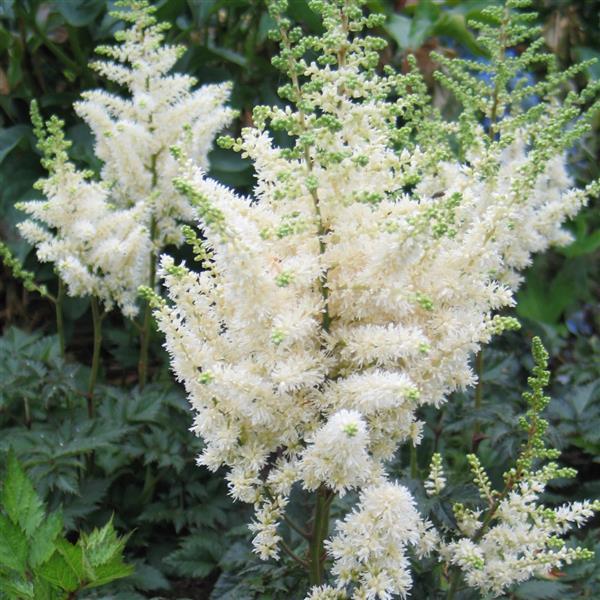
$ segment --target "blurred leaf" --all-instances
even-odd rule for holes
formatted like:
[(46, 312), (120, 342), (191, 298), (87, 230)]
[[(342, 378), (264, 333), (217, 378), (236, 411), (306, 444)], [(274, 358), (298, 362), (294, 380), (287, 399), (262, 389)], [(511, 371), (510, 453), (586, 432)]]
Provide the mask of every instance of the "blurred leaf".
[(589, 254), (600, 248), (600, 229), (589, 232), (590, 227), (588, 223), (587, 213), (582, 213), (574, 220), (575, 226), (575, 240), (569, 245), (559, 249), (560, 253), (568, 258), (572, 258)]
[(483, 51), (478, 44), (475, 37), (467, 27), (464, 16), (443, 12), (440, 15), (433, 25), (431, 32), (434, 35), (446, 36), (453, 39), (474, 54), (479, 55), (483, 54)]
[(60, 1), (55, 3), (56, 8), (69, 24), (76, 27), (80, 27), (88, 25), (94, 21), (106, 5), (105, 0), (69, 0), (67, 1)]
[(583, 46), (575, 48), (575, 52), (578, 60), (582, 61), (595, 60), (596, 62), (589, 66), (587, 70), (590, 78), (595, 80), (600, 79), (600, 49)]
[(536, 580), (531, 580), (519, 586), (515, 592), (515, 597), (521, 600), (565, 600), (576, 597), (569, 593), (568, 586), (558, 581)]
[(218, 47), (210, 44), (207, 48), (209, 52), (218, 57), (224, 59), (229, 62), (233, 63), (243, 68), (248, 68), (248, 62), (247, 58), (243, 55), (235, 51), (228, 48), (222, 47)]
[(406, 49), (410, 48), (410, 36), (412, 21), (413, 20), (404, 15), (397, 14), (393, 14), (388, 20), (384, 27), (388, 34), (391, 36), (401, 49)]
[(556, 322), (567, 307), (571, 305), (581, 291), (575, 270), (572, 265), (565, 265), (549, 283), (539, 270), (533, 270), (529, 272), (526, 285), (519, 292), (517, 298), (517, 312), (519, 316), (541, 322), (551, 324)]
[(224, 547), (222, 543), (222, 539), (215, 534), (209, 535), (205, 532), (201, 531), (184, 538), (180, 543), (180, 548), (167, 556), (165, 561), (177, 575), (190, 577), (203, 578), (207, 576), (218, 567), (219, 562), (224, 552)]
[(6, 568), (14, 570), (23, 575), (26, 569), (27, 549), (27, 539), (24, 532), (4, 515), (0, 514), (0, 572)]
[(0, 163), (2, 163), (8, 154), (18, 145), (20, 141), (30, 133), (31, 129), (28, 125), (17, 125), (0, 130)]
[(8, 516), (14, 524), (19, 526), (29, 538), (41, 524), (44, 517), (44, 512), (42, 503), (22, 468), (17, 461), (14, 451), (10, 449), (8, 456), (7, 471), (2, 493), (2, 504)]

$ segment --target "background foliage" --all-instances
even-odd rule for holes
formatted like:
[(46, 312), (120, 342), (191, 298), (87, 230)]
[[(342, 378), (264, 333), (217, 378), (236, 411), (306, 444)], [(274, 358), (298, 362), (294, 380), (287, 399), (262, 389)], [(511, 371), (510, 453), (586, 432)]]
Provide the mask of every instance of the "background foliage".
[[(68, 539), (74, 543), (79, 533), (105, 524), (114, 512), (114, 527), (131, 534), (126, 551), (136, 573), (101, 592), (101, 598), (209, 598), (228, 599), (302, 597), (301, 573), (285, 561), (277, 566), (258, 562), (249, 552), (245, 508), (229, 501), (222, 479), (194, 466), (200, 443), (189, 431), (190, 417), (182, 391), (171, 382), (158, 335), (153, 338), (151, 372), (153, 383), (141, 393), (136, 389), (137, 335), (116, 313), (108, 316), (104, 333), (102, 383), (97, 391), (97, 418), (88, 419), (83, 392), (90, 361), (91, 327), (88, 300), (70, 299), (66, 302), (67, 358), (60, 359), (52, 305), (24, 289), (5, 269), (0, 280), (0, 466), (5, 464), (9, 446), (13, 448), (51, 511), (61, 507)], [(475, 447), (492, 475), (499, 476), (516, 453), (520, 440), (515, 417), (523, 408), (520, 395), (529, 365), (529, 337), (540, 334), (552, 356), (554, 400), (548, 410), (553, 441), (562, 451), (561, 461), (580, 470), (576, 482), (557, 482), (547, 500), (554, 502), (600, 496), (600, 208), (597, 201), (573, 221), (574, 244), (536, 258), (520, 293), (517, 313), (524, 325), (522, 332), (503, 335), (483, 356), (482, 409), (474, 411), (476, 391), (456, 395), (442, 410), (424, 414), (428, 433), (416, 456), (399, 455), (395, 469), (439, 524), (452, 519), (449, 498), (465, 501), (476, 493), (468, 483), (465, 452)], [(70, 108), (82, 90), (102, 85), (87, 65), (97, 44), (109, 42), (119, 25), (108, 14), (112, 0), (0, 0), (0, 239), (54, 292), (57, 284), (51, 266), (38, 264), (30, 247), (17, 236), (15, 224), (24, 217), (14, 208), (16, 202), (37, 197), (31, 185), (42, 173), (28, 117), (30, 100), (38, 99), (43, 115), (57, 114), (67, 122), (73, 160), (97, 171), (91, 135)], [(274, 50), (266, 34), (272, 24), (261, 0), (160, 0), (157, 17), (173, 24), (167, 38), (189, 48), (177, 67), (203, 82), (234, 81), (233, 103), (242, 115), (234, 128), (249, 124), (253, 105), (280, 103), (275, 93), (281, 75), (269, 64)], [(415, 53), (439, 104), (451, 116), (456, 107), (433, 83), (431, 50), (485, 58), (465, 23), (493, 1), (369, 0), (369, 8), (390, 15), (382, 34), (391, 42), (381, 61), (405, 69), (407, 53)], [(600, 58), (599, 0), (537, 0), (548, 43), (566, 67), (579, 59)], [(518, 587), (508, 598), (600, 598), (600, 552), (597, 560)], [(211, 175), (246, 192), (253, 184), (251, 165), (229, 151), (217, 148), (211, 155)], [(599, 120), (593, 132), (571, 151), (573, 176), (582, 184), (600, 175)], [(452, 477), (445, 497), (427, 500), (421, 484), (434, 449), (443, 452)], [(321, 27), (304, 0), (290, 1), (290, 15), (314, 33)], [(413, 598), (434, 598), (430, 564), (417, 576)], [(578, 543), (600, 550), (598, 522), (583, 533)], [(587, 77), (600, 78), (600, 62), (590, 68)]]

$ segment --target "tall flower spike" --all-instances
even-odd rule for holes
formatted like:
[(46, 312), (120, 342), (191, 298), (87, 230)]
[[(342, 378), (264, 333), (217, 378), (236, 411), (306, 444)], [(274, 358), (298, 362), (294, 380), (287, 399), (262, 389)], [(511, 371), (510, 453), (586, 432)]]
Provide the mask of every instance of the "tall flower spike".
[[(289, 106), (255, 108), (254, 127), (244, 129), (239, 139), (225, 138), (222, 143), (248, 156), (255, 164), (256, 184), (252, 198), (246, 198), (208, 178), (193, 162), (183, 160), (177, 188), (197, 205), (205, 252), (198, 252), (198, 238), (193, 240), (195, 254), (210, 257), (208, 270), (196, 274), (164, 255), (160, 270), (170, 301), (155, 310), (177, 378), (184, 383), (196, 417), (193, 428), (206, 444), (198, 462), (214, 470), (225, 465), (232, 497), (256, 505), (259, 553), (274, 556), (278, 536), (271, 498), (282, 507), (294, 484), (317, 493), (315, 524), (311, 541), (311, 576), (316, 589), (322, 583), (319, 545), (326, 534), (326, 503), (335, 494), (357, 489), (367, 499), (381, 486), (396, 486), (386, 480), (385, 465), (403, 441), (420, 441), (421, 425), (416, 416), (419, 405), (441, 405), (450, 393), (475, 381), (469, 362), (473, 352), (514, 321), (494, 319), (493, 312), (514, 303), (512, 288), (504, 281), (506, 272), (527, 262), (530, 252), (545, 247), (544, 229), (536, 228), (541, 212), (559, 221), (586, 195), (575, 191), (564, 194), (565, 181), (540, 176), (541, 195), (518, 201), (510, 194), (521, 178), (509, 151), (499, 157), (510, 183), (500, 186), (494, 172), (481, 171), (452, 157), (450, 139), (434, 148), (425, 138), (453, 135), (459, 128), (439, 122), (416, 70), (404, 75), (378, 69), (382, 39), (363, 34), (364, 29), (382, 24), (383, 15), (364, 15), (362, 0), (312, 1), (325, 29), (321, 37), (307, 36), (285, 18), (286, 1), (278, 0), (268, 5), (282, 50), (272, 61), (290, 80), (278, 90)], [(392, 592), (406, 593), (411, 583), (400, 549), (398, 570), (391, 571), (377, 552), (355, 558), (356, 541), (342, 535), (334, 553), (355, 566), (351, 580), (338, 573), (338, 591), (360, 584), (369, 598), (388, 598)], [(521, 244), (526, 257), (518, 263), (509, 252), (516, 238), (511, 221), (525, 220), (534, 233)], [(293, 142), (289, 148), (277, 147), (266, 127), (287, 132)], [(319, 587), (311, 597), (335, 597), (331, 589)]]
[(154, 14), (156, 8), (144, 0), (125, 0), (116, 4), (124, 9), (113, 14), (128, 24), (125, 29), (116, 33), (117, 46), (100, 46), (96, 51), (109, 60), (92, 62), (92, 67), (102, 76), (125, 89), (125, 97), (99, 90), (84, 92), (82, 101), (75, 104), (75, 110), (91, 128), (96, 140), (95, 153), (103, 162), (101, 177), (110, 187), (112, 200), (119, 208), (142, 204), (145, 214), (145, 223), (157, 251), (169, 243), (183, 242), (179, 222), (192, 220), (194, 210), (187, 200), (173, 188), (172, 181), (177, 172), (176, 162), (168, 150), (173, 145), (179, 145), (205, 169), (208, 165), (208, 156), (215, 134), (232, 120), (235, 112), (223, 105), (229, 97), (231, 87), (229, 83), (206, 85), (194, 90), (197, 80), (187, 75), (170, 72), (185, 50), (183, 46), (164, 45), (164, 32), (171, 26), (167, 23), (157, 23)]
[(68, 293), (73, 296), (97, 296), (108, 310), (116, 303), (127, 317), (137, 313), (136, 300), (138, 287), (145, 282), (151, 246), (144, 226), (140, 224), (139, 211), (136, 207), (118, 208), (112, 204), (106, 187), (90, 178), (93, 174), (79, 170), (69, 161), (67, 153), (70, 143), (64, 136), (62, 121), (53, 116), (45, 125), (36, 104), (31, 107), (32, 120), (43, 157), (42, 163), (49, 173), (48, 177), (37, 182), (36, 188), (43, 192), (46, 200), (22, 202), (17, 206), (32, 217), (18, 225), (22, 235), (37, 248), (38, 259), (43, 262), (52, 262), (59, 276), (66, 284)]
[(523, 395), (529, 409), (520, 424), (528, 436), (514, 467), (504, 474), (505, 488), (500, 492), (492, 489), (489, 478), (474, 455), (468, 457), (481, 498), (488, 501), (487, 510), (470, 510), (461, 505), (455, 505), (455, 514), (463, 536), (449, 542), (441, 542), (441, 555), (447, 562), (462, 571), (467, 584), (495, 597), (502, 595), (510, 585), (529, 579), (532, 575), (545, 576), (553, 569), (557, 569), (576, 560), (592, 558), (593, 553), (585, 548), (568, 546), (561, 536), (575, 527), (582, 527), (600, 508), (600, 501), (575, 502), (554, 508), (548, 508), (539, 502), (549, 480), (561, 477), (574, 477), (575, 471), (548, 460), (557, 458), (560, 452), (547, 447), (543, 439), (548, 423), (540, 416), (550, 400), (543, 392), (549, 378), (547, 367), (548, 355), (538, 337), (533, 339), (532, 348), (535, 366), (528, 381), (531, 390)]
[(167, 244), (180, 244), (183, 240), (180, 224), (193, 218), (196, 209), (172, 184), (178, 167), (168, 148), (174, 145), (181, 147), (203, 168), (208, 167), (208, 155), (216, 132), (231, 121), (235, 113), (224, 105), (232, 88), (229, 83), (206, 85), (194, 90), (196, 80), (186, 75), (170, 72), (185, 49), (164, 44), (164, 32), (170, 25), (156, 23), (155, 8), (144, 0), (127, 0), (116, 4), (124, 9), (112, 14), (126, 22), (127, 27), (116, 34), (119, 45), (98, 47), (97, 51), (111, 60), (93, 62), (92, 67), (108, 80), (126, 88), (126, 97), (100, 90), (84, 92), (82, 101), (75, 104), (75, 110), (91, 128), (96, 140), (95, 154), (103, 163), (99, 181), (94, 180), (91, 173), (78, 171), (67, 159), (69, 143), (64, 137), (61, 123), (55, 117), (49, 121), (47, 133), (36, 108), (32, 116), (50, 177), (39, 184), (47, 199), (44, 203), (24, 203), (20, 206), (34, 218), (20, 225), (21, 234), (37, 247), (39, 260), (53, 262), (70, 295), (95, 295), (109, 308), (116, 303), (126, 316), (135, 316), (138, 311), (136, 300), (138, 287), (145, 285), (154, 288), (157, 253)]

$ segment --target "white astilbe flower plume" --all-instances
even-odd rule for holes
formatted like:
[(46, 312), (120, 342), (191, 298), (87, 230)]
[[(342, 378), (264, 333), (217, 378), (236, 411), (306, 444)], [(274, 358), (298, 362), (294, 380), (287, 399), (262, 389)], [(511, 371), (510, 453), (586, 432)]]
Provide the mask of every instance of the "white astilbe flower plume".
[(35, 184), (42, 191), (47, 200), (22, 202), (17, 206), (32, 217), (17, 226), (24, 238), (36, 246), (38, 259), (42, 262), (52, 262), (58, 275), (66, 285), (67, 293), (72, 296), (96, 296), (108, 310), (116, 303), (124, 315), (131, 317), (137, 313), (136, 300), (139, 286), (146, 282), (151, 246), (147, 232), (141, 222), (139, 207), (117, 208), (111, 203), (107, 189), (100, 183), (91, 180), (91, 174), (77, 170), (67, 157), (67, 150), (70, 144), (64, 137), (62, 122), (54, 117), (49, 121), (46, 131), (36, 105), (32, 105), (32, 117), (40, 148), (45, 154), (44, 165), (49, 169), (49, 176)]
[[(214, 470), (224, 465), (232, 497), (255, 504), (259, 554), (272, 557), (277, 537), (271, 499), (288, 497), (294, 483), (322, 498), (358, 489), (362, 508), (352, 514), (342, 532), (367, 519), (377, 526), (376, 510), (383, 510), (390, 525), (360, 539), (341, 532), (333, 548), (339, 585), (350, 581), (346, 563), (360, 567), (359, 582), (368, 599), (408, 593), (410, 583), (405, 548), (419, 538), (418, 519), (408, 491), (385, 480), (385, 465), (403, 441), (418, 443), (422, 432), (416, 409), (424, 405), (440, 406), (452, 391), (474, 384), (470, 356), (514, 321), (493, 313), (514, 304), (515, 271), (528, 263), (530, 253), (562, 238), (557, 228), (595, 190), (572, 191), (562, 168), (562, 140), (545, 160), (529, 149), (530, 134), (525, 128), (513, 145), (468, 146), (469, 160), (451, 156), (453, 126), (435, 117), (419, 73), (380, 75), (376, 69), (383, 40), (351, 33), (381, 23), (381, 15), (363, 16), (361, 0), (310, 3), (323, 16), (324, 37), (304, 37), (299, 29), (289, 29), (280, 1), (271, 4), (271, 13), (281, 26), (282, 55), (273, 60), (292, 80), (279, 91), (293, 106), (255, 108), (253, 126), (227, 144), (252, 159), (257, 177), (252, 197), (244, 197), (212, 180), (182, 152), (182, 172), (175, 185), (197, 209), (202, 237), (194, 242), (206, 259), (199, 274), (163, 255), (160, 270), (169, 301), (157, 301), (155, 313), (177, 378), (184, 384), (196, 418), (193, 429), (206, 443), (198, 462)], [(266, 125), (289, 132), (292, 148), (277, 147)], [(321, 588), (314, 597), (334, 597), (331, 588)], [(406, 508), (406, 521), (392, 522)], [(309, 49), (318, 61), (301, 58)], [(423, 535), (430, 548), (436, 535)], [(393, 553), (389, 563), (382, 548)]]
[(113, 60), (93, 63), (92, 67), (109, 80), (125, 88), (126, 96), (96, 90), (83, 93), (83, 100), (75, 104), (75, 110), (91, 128), (96, 140), (95, 154), (103, 163), (99, 181), (93, 180), (93, 174), (77, 170), (67, 157), (68, 144), (62, 132), (62, 122), (53, 118), (48, 124), (48, 138), (36, 107), (32, 108), (35, 128), (45, 155), (44, 164), (51, 175), (38, 183), (47, 200), (21, 203), (20, 208), (33, 217), (18, 225), (22, 235), (36, 247), (39, 260), (52, 263), (72, 296), (94, 295), (109, 309), (116, 303), (126, 316), (133, 317), (138, 311), (136, 299), (140, 285), (154, 285), (156, 254), (167, 244), (183, 242), (179, 224), (193, 219), (194, 211), (186, 197), (175, 190), (172, 181), (178, 166), (168, 150), (176, 143), (205, 168), (215, 133), (231, 121), (234, 111), (224, 106), (232, 87), (228, 83), (203, 86), (193, 91), (195, 79), (182, 74), (169, 74), (184, 49), (163, 44), (165, 24), (157, 24), (153, 14), (156, 9), (143, 0), (128, 0), (117, 4), (129, 9), (115, 14), (130, 25), (115, 35), (121, 43), (113, 47), (101, 47), (97, 50)]
[(427, 536), (430, 525), (423, 522), (417, 511), (412, 495), (405, 487), (391, 482), (381, 482), (368, 487), (361, 493), (358, 505), (342, 522), (338, 522), (336, 534), (325, 544), (334, 560), (332, 571), (336, 576), (340, 589), (352, 584), (354, 598), (389, 600), (396, 594), (405, 599), (412, 585), (407, 549), (418, 546), (422, 536)]
[(452, 541), (441, 540), (439, 547), (441, 557), (449, 564), (460, 569), (467, 584), (493, 597), (501, 596), (510, 585), (522, 582), (536, 575), (543, 576), (576, 560), (593, 557), (593, 552), (585, 548), (568, 546), (561, 537), (571, 529), (583, 526), (600, 508), (600, 501), (579, 501), (553, 508), (546, 507), (539, 501), (549, 481), (562, 477), (573, 477), (576, 473), (575, 469), (559, 467), (557, 463), (551, 461), (538, 468), (533, 468), (533, 463), (560, 456), (560, 451), (546, 447), (543, 436), (548, 424), (540, 415), (550, 400), (542, 391), (550, 376), (547, 370), (548, 355), (538, 338), (534, 338), (532, 344), (535, 365), (532, 376), (527, 379), (532, 391), (522, 394), (530, 409), (520, 422), (521, 428), (527, 432), (527, 441), (523, 446), (513, 468), (504, 474), (505, 488), (500, 492), (493, 490), (488, 476), (475, 454), (467, 457), (482, 500), (488, 501), (487, 511), (469, 509), (458, 503), (453, 506), (459, 530), (459, 536)]
[(313, 437), (308, 439), (308, 445), (301, 457), (298, 467), (301, 471), (304, 487), (309, 490), (316, 490), (322, 483), (327, 485), (342, 497), (348, 489), (363, 487), (369, 480), (377, 478), (379, 465), (371, 459), (367, 450), (369, 441), (366, 424), (360, 413), (356, 411), (341, 410), (331, 416), (327, 423), (317, 431)]
[(590, 551), (577, 547), (566, 546), (560, 536), (574, 527), (579, 527), (591, 519), (600, 507), (600, 503), (587, 501), (571, 503), (551, 510), (539, 504), (539, 498), (545, 487), (546, 473), (536, 473), (530, 480), (522, 483), (504, 499), (499, 504), (495, 513), (495, 523), (481, 536), (476, 536), (483, 523), (478, 520), (476, 526), (470, 530), (470, 537), (463, 537), (440, 546), (441, 555), (448, 563), (460, 567), (464, 574), (467, 584), (495, 597), (502, 595), (509, 586), (529, 579), (533, 576), (545, 576), (553, 569), (558, 569), (579, 559), (590, 557)]
[(186, 198), (175, 190), (171, 182), (178, 169), (168, 149), (177, 144), (206, 169), (208, 163), (208, 153), (217, 132), (231, 122), (234, 112), (223, 104), (229, 98), (231, 87), (229, 83), (202, 86), (194, 90), (197, 80), (187, 75), (170, 72), (185, 50), (184, 46), (164, 45), (164, 32), (170, 25), (165, 23), (157, 24), (153, 13), (156, 9), (143, 0), (128, 0), (119, 4), (129, 9), (114, 14), (130, 24), (126, 29), (117, 33), (118, 46), (100, 46), (96, 51), (111, 60), (92, 62), (92, 68), (109, 81), (116, 83), (126, 91), (125, 97), (99, 90), (82, 93), (83, 100), (75, 104), (75, 111), (90, 127), (95, 137), (95, 155), (104, 162), (101, 177), (110, 187), (112, 203), (122, 208), (140, 204), (145, 213), (145, 224), (157, 249), (171, 243), (181, 243), (182, 238), (178, 223), (193, 219), (193, 210)]

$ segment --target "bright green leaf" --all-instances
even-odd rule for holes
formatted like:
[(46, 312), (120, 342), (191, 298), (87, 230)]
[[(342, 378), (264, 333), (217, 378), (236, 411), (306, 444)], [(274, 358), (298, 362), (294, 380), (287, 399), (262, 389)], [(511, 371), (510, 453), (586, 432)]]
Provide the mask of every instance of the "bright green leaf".
[(0, 514), (0, 568), (11, 569), (16, 571), (20, 574), (24, 574), (26, 569), (27, 549), (28, 545), (26, 535), (17, 525), (13, 523), (4, 515)]
[(52, 555), (50, 559), (41, 566), (38, 571), (39, 576), (53, 585), (63, 590), (68, 592), (76, 590), (80, 584), (79, 579), (62, 554), (57, 551)]
[(32, 535), (44, 518), (44, 509), (42, 503), (29, 479), (19, 464), (12, 449), (8, 456), (7, 472), (2, 493), (2, 502), (5, 510), (12, 522), (19, 525), (28, 536)]
[(39, 595), (35, 595), (34, 585), (25, 579), (21, 578), (6, 578), (0, 575), (0, 591), (9, 596), (0, 596), (1, 599), (7, 597), (11, 600), (45, 600), (44, 596)]
[(30, 541), (29, 564), (34, 568), (42, 564), (49, 559), (55, 549), (55, 542), (57, 538), (62, 531), (63, 526), (63, 522), (61, 514), (57, 512), (50, 515), (35, 532)]

